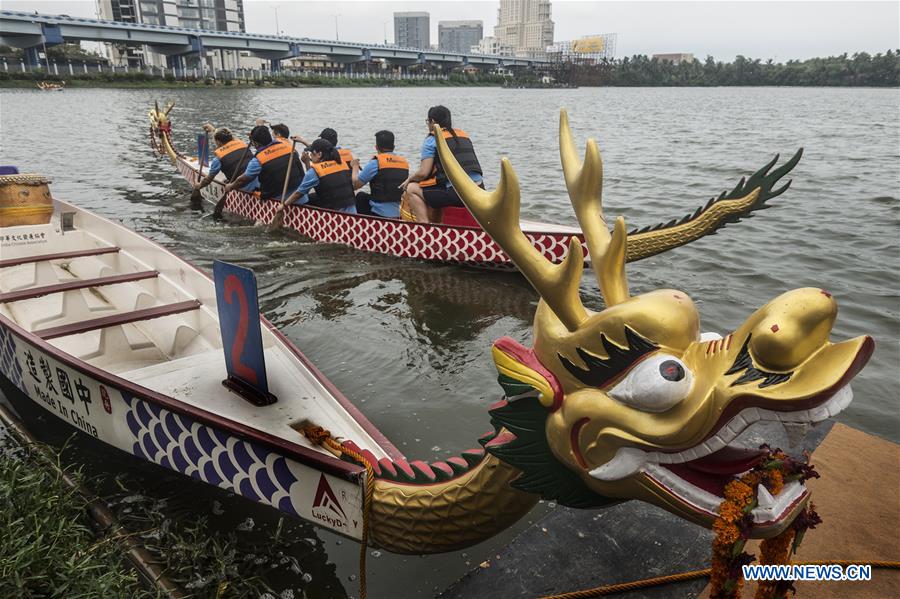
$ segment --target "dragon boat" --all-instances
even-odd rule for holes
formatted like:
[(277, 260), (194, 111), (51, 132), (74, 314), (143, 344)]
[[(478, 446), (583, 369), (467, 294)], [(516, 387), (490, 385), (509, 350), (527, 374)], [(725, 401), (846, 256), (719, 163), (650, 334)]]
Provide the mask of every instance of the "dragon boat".
[[(283, 225), (314, 241), (343, 244), (360, 250), (402, 257), (496, 269), (512, 269), (514, 265), (506, 251), (493, 240), (465, 208), (445, 209), (444, 223), (420, 223), (415, 221), (354, 214), (303, 205), (292, 205), (286, 211)], [(742, 178), (731, 191), (724, 191), (686, 216), (629, 231), (626, 258), (629, 262), (646, 258), (701, 238), (770, 206), (768, 201), (782, 194), (789, 186), (775, 187), (776, 183), (795, 167), (802, 154), (802, 148), (787, 162), (774, 170), (778, 156), (748, 178)], [(187, 155), (176, 150), (172, 139), (172, 123), (169, 116), (175, 104), (170, 102), (162, 110), (157, 105), (149, 111), (150, 124), (149, 131), (151, 147), (159, 156), (167, 156), (190, 184), (205, 178), (207, 171), (200, 157)], [(582, 243), (585, 260), (590, 263), (589, 248), (579, 227), (530, 221), (525, 220), (520, 224), (531, 244), (553, 263), (560, 263), (566, 257), (570, 237), (577, 236)], [(261, 200), (255, 195), (235, 190), (225, 198), (224, 211), (240, 218), (263, 224), (271, 223), (278, 209), (278, 202)], [(225, 176), (220, 172), (216, 180), (201, 191), (203, 199), (213, 205), (218, 204), (224, 192)]]
[[(498, 189), (489, 192), (472, 185), (438, 134), (438, 149), (451, 179), (474, 216), (541, 296), (535, 316), (532, 348), (503, 337), (492, 346), (503, 397), (487, 410), (494, 430), (479, 439), (479, 446), (441, 462), (409, 461), (285, 338), (260, 316), (263, 369), (247, 366), (242, 344), (253, 332), (258, 313), (235, 285), (220, 298), (214, 280), (133, 231), (64, 202), (54, 201), (50, 223), (6, 226), (0, 232), (0, 367), (6, 387), (80, 430), (126, 452), (395, 553), (420, 554), (457, 550), (487, 539), (522, 518), (542, 497), (575, 508), (599, 508), (635, 498), (709, 528), (717, 515), (725, 485), (760, 462), (763, 451), (738, 447), (739, 437), (758, 420), (813, 424), (838, 414), (852, 401), (851, 381), (875, 351), (869, 335), (837, 343), (829, 339), (837, 314), (836, 298), (821, 288), (788, 291), (752, 313), (743, 324), (725, 335), (701, 334), (699, 313), (685, 292), (664, 288), (631, 296), (625, 272), (629, 238), (621, 217), (609, 231), (601, 206), (602, 168), (596, 143), (589, 139), (584, 160), (579, 159), (564, 113), (560, 125), (561, 160), (569, 193), (606, 307), (595, 314), (584, 307), (578, 294), (584, 263), (580, 237), (572, 235), (566, 259), (554, 265), (518, 226), (519, 186), (510, 162), (503, 159)], [(807, 504), (810, 495), (801, 480), (790, 480), (772, 493), (761, 487), (750, 505), (748, 529), (752, 538), (768, 538), (781, 533)], [(221, 350), (246, 385), (267, 371), (274, 382), (261, 401), (249, 404), (244, 386), (221, 386)], [(227, 342), (223, 322), (240, 304), (241, 321)], [(33, 179), (18, 177), (17, 184), (34, 185)]]

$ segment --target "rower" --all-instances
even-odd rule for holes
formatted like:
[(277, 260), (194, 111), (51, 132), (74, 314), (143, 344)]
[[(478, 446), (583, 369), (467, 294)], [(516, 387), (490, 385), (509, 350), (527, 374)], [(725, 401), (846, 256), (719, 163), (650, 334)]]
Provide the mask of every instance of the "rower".
[[(247, 144), (234, 138), (230, 130), (224, 126), (214, 130), (213, 136), (216, 146), (214, 157), (210, 163), (207, 176), (193, 185), (194, 189), (199, 190), (207, 186), (215, 179), (219, 172), (224, 173), (227, 181), (232, 180), (236, 172), (243, 174), (252, 158), (250, 152), (246, 150)], [(257, 178), (252, 178), (240, 191), (253, 192), (260, 186)]]
[(291, 146), (290, 132), (289, 129), (286, 125), (282, 124), (271, 125), (271, 131), (276, 141), (284, 142)]
[(400, 202), (402, 191), (399, 186), (405, 181), (409, 174), (409, 166), (406, 158), (394, 153), (395, 137), (391, 131), (383, 130), (375, 134), (376, 155), (360, 170), (358, 160), (354, 159), (351, 163), (353, 185), (356, 190), (369, 183), (370, 193), (359, 191), (356, 195), (356, 208), (358, 213), (393, 218), (400, 218)]
[(250, 134), (251, 143), (256, 149), (256, 155), (249, 162), (243, 174), (235, 181), (226, 185), (225, 193), (241, 187), (258, 176), (260, 199), (265, 200), (273, 199), (280, 200), (284, 187), (285, 177), (288, 176), (287, 190), (297, 188), (303, 178), (303, 169), (298, 160), (289, 160), (292, 149), (291, 145), (273, 139), (268, 128), (262, 125), (255, 126)]
[[(478, 161), (471, 139), (464, 131), (452, 127), (450, 110), (443, 106), (434, 106), (429, 109), (426, 121), (429, 133), (422, 145), (420, 166), (417, 171), (408, 177), (400, 186), (406, 189), (410, 209), (418, 222), (435, 222), (440, 220), (440, 210), (446, 207), (464, 205), (446, 175), (440, 161), (433, 132), (433, 125), (439, 125), (449, 148), (463, 169), (476, 184), (483, 186), (482, 169)], [(423, 187), (419, 182), (429, 178), (434, 174), (437, 183), (431, 187)]]
[(339, 151), (342, 162), (349, 165), (354, 158), (352, 153), (349, 149), (343, 148), (338, 144), (338, 136), (336, 131), (331, 128), (324, 128), (320, 134), (319, 138), (327, 140)]
[(294, 203), (322, 207), (349, 213), (357, 213), (350, 167), (342, 161), (338, 150), (327, 140), (321, 138), (314, 141), (303, 155), (303, 160), (309, 167), (301, 183), (285, 201), (285, 205)]

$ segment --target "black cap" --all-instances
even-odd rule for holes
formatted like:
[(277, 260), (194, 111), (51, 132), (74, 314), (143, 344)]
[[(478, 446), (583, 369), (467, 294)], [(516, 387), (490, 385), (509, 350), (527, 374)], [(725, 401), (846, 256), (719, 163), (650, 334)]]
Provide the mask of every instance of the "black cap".
[(324, 128), (318, 137), (329, 141), (336, 146), (338, 142), (338, 137), (337, 133), (334, 129), (330, 128)]

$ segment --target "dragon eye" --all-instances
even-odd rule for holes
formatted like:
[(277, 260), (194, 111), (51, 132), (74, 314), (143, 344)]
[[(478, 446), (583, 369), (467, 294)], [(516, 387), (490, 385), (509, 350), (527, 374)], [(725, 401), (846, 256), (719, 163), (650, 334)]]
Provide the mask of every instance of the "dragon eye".
[(669, 355), (658, 354), (641, 362), (608, 392), (609, 396), (622, 403), (644, 411), (655, 412), (663, 412), (682, 401), (689, 393), (692, 382), (692, 375), (683, 362)]

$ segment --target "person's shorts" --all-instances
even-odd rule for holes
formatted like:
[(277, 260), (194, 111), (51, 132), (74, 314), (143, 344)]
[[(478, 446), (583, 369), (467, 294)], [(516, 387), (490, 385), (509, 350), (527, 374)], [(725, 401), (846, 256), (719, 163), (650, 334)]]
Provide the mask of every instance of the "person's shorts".
[(424, 200), (427, 206), (434, 209), (449, 207), (453, 206), (460, 207), (464, 206), (455, 189), (451, 188), (447, 189), (435, 188), (423, 188), (423, 194)]

